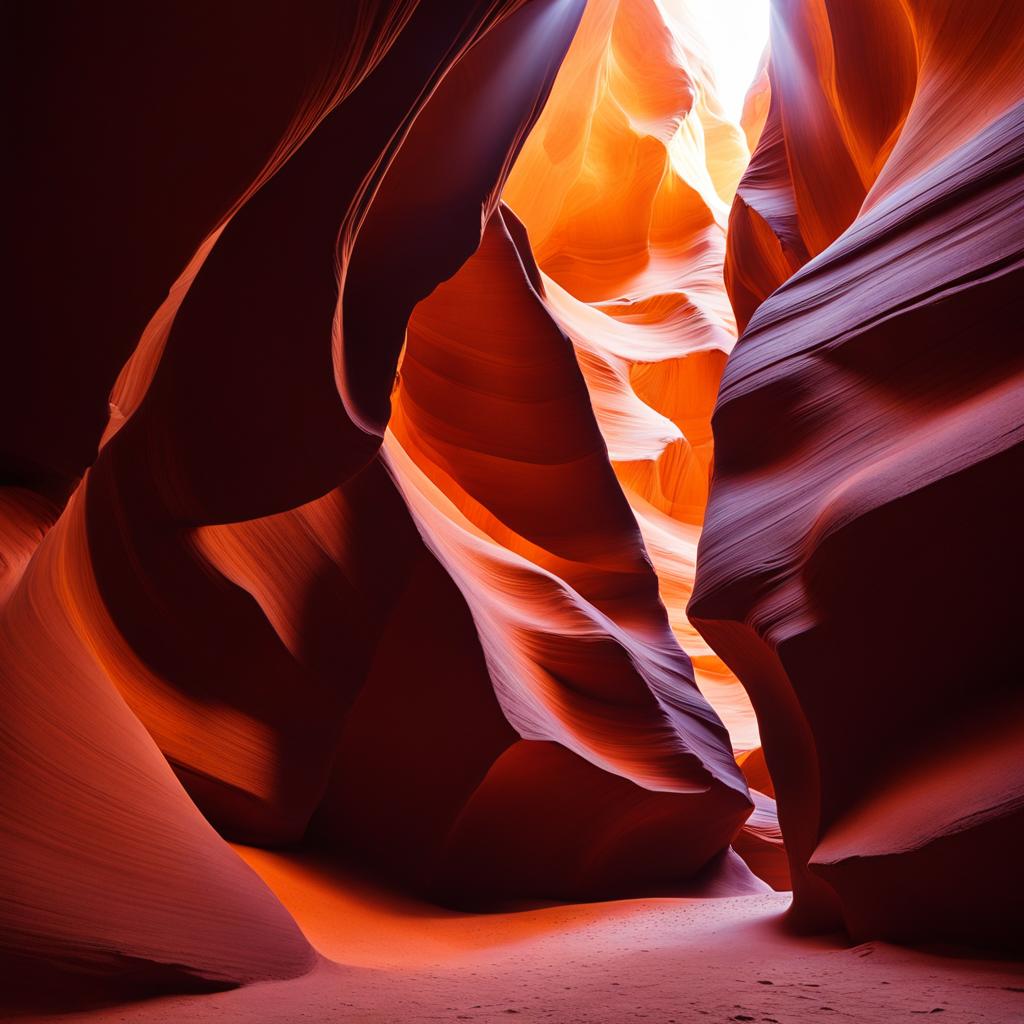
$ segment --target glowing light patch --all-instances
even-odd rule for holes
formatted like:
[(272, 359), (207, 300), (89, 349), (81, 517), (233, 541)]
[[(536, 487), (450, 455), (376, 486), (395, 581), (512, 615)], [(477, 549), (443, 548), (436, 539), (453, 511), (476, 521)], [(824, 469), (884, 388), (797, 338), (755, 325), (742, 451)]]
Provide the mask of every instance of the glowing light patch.
[(698, 26), (706, 48), (704, 55), (714, 74), (718, 95), (729, 118), (739, 121), (745, 95), (755, 76), (762, 53), (768, 41), (769, 0), (667, 0), (662, 5), (684, 25), (689, 22)]

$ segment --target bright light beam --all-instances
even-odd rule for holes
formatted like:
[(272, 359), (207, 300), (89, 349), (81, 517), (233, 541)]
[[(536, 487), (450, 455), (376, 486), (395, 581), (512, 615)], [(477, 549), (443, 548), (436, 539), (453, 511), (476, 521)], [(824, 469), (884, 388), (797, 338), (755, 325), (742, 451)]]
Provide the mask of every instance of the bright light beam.
[(762, 52), (768, 40), (769, 0), (670, 0), (664, 5), (670, 10), (688, 11), (692, 20), (698, 24), (707, 47), (707, 53), (716, 81), (718, 95), (728, 116), (738, 122), (741, 114), (745, 95), (754, 78)]

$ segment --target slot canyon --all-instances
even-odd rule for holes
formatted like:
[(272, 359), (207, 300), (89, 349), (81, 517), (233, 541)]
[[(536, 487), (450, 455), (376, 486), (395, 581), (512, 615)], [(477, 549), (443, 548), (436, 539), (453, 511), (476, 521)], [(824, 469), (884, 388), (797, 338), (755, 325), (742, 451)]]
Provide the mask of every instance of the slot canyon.
[(1024, 283), (1024, 3), (1011, 0), (184, 0), (171, 4), (11, 0), (5, 6), (9, 266), (0, 470), (0, 1019), (44, 1022), (533, 1022), (576, 1024), (941, 1020), (942, 1024), (1024, 1021), (1024, 660), (1014, 638), (1024, 616), (1024, 339), (1015, 302)]

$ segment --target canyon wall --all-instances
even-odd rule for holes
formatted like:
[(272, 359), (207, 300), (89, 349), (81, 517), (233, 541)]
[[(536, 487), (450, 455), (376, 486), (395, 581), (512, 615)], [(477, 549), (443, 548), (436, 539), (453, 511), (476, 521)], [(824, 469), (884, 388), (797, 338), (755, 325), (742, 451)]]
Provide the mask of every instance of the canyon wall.
[(1012, 303), (1022, 275), (1023, 13), (1008, 2), (778, 0), (770, 50), (737, 125), (717, 101), (712, 62), (686, 4), (644, 0), (312, 3), (217, 6), (215, 10), (21, 6), (14, 18), (13, 290), (0, 465), (0, 962), (24, 989), (101, 997), (223, 987), (310, 971), (317, 956), (279, 901), (224, 841), (318, 851), (449, 906), (485, 909), (527, 899), (582, 900), (646, 894), (738, 895), (794, 885), (794, 921), (863, 937), (1012, 943), (1021, 911), (1014, 842), (1022, 827), (1024, 723), (1011, 640), (1018, 610), (1023, 361)]
[[(495, 3), (312, 5), (300, 20), (284, 5), (180, 13), (22, 9), (16, 20), (25, 108), (19, 112), (16, 329), (5, 412), (0, 650), (4, 698), (0, 958), (29, 987), (107, 996), (231, 985), (308, 971), (316, 956), (281, 905), (223, 841), (300, 845), (368, 865), (394, 883), (453, 905), (483, 907), (521, 898), (577, 899), (673, 890), (740, 894), (765, 888), (729, 847), (755, 806), (721, 720), (700, 692), (669, 617), (638, 523), (612, 466), (586, 377), (533, 259), (527, 229), (499, 197), (584, 15), (582, 0)], [(769, 799), (761, 796), (755, 825), (743, 834), (753, 864), (782, 850)], [(724, 202), (716, 200), (715, 253), (724, 252)], [(710, 390), (724, 345), (710, 338)], [(707, 457), (691, 473), (700, 505)], [(69, 252), (59, 279), (47, 253)], [(714, 315), (729, 317), (719, 284)]]
[(807, 927), (845, 926), (854, 937), (1016, 943), (1023, 904), (1014, 838), (1024, 826), (1024, 719), (1013, 635), (1020, 611), (1023, 365), (1014, 296), (1022, 283), (1024, 192), (1024, 66), (1020, 49), (1024, 11), (1014, 3), (783, 1), (773, 5), (767, 122), (732, 208), (725, 278), (743, 331), (726, 368), (714, 416), (715, 470), (689, 615), (744, 683), (756, 708), (794, 879), (794, 918)]

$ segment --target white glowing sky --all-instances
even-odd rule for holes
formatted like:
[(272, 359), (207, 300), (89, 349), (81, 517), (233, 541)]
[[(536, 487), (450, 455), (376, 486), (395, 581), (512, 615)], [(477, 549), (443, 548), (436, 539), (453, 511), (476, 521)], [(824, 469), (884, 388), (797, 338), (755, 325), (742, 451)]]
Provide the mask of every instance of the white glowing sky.
[(670, 10), (686, 9), (700, 26), (715, 75), (718, 95), (728, 115), (738, 121), (742, 110), (744, 96), (755, 75), (760, 58), (768, 38), (769, 0), (671, 0), (665, 6)]

